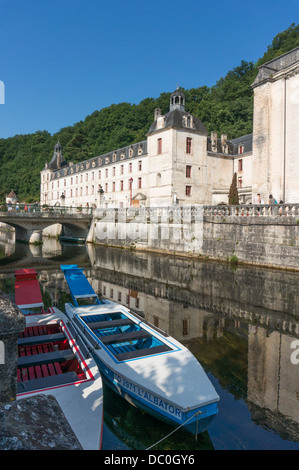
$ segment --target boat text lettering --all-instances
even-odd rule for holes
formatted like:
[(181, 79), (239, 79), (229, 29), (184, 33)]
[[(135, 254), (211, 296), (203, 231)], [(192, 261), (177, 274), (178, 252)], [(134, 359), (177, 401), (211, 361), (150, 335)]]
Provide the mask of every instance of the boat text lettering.
[(115, 381), (121, 386), (131, 392), (140, 399), (162, 410), (166, 413), (176, 417), (182, 420), (182, 415), (181, 410), (177, 408), (173, 405), (153, 394), (143, 389), (143, 388), (132, 383), (125, 378), (119, 375), (120, 374), (115, 374)]

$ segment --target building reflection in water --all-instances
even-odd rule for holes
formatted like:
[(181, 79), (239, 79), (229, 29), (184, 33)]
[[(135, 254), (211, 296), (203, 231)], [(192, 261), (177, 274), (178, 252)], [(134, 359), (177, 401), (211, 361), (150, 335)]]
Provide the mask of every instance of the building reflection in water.
[[(277, 331), (268, 331), (264, 328), (250, 324), (248, 338), (248, 400), (253, 418), (257, 423), (276, 430), (283, 438), (296, 440), (299, 438), (298, 434), (299, 412), (299, 374), (298, 372), (299, 364), (293, 364), (291, 360), (291, 354), (293, 350), (290, 345), (295, 338), (288, 334)], [(298, 337), (298, 325), (296, 325), (297, 333), (296, 337)]]

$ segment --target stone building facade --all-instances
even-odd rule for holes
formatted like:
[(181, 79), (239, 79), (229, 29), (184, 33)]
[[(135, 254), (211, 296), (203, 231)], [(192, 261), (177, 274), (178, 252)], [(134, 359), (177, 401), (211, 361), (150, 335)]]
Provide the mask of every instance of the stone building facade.
[(277, 200), (296, 203), (299, 199), (299, 166), (298, 161), (299, 135), (296, 129), (299, 111), (299, 47), (288, 53), (261, 66), (253, 86), (254, 94), (254, 120), (253, 133), (230, 141), (225, 134), (218, 136), (215, 131), (209, 135), (203, 123), (185, 110), (185, 97), (179, 87), (171, 94), (169, 112), (162, 116), (160, 109), (155, 110), (154, 121), (148, 132), (146, 140), (76, 164), (67, 163), (63, 156), (62, 147), (59, 142), (55, 145), (53, 157), (41, 172), (41, 204), (54, 205), (112, 207), (164, 206), (202, 204), (210, 205), (228, 202), (228, 194), (233, 175), (237, 173), (238, 189), (241, 203), (253, 202), (257, 193), (261, 193), (263, 199), (266, 204), (271, 192)]
[(254, 94), (253, 156), (252, 169), (252, 189), (254, 194), (258, 191), (265, 196), (272, 193), (276, 199), (290, 203), (299, 202), (299, 156), (298, 152), (299, 146), (298, 120), (299, 110), (299, 47), (261, 66), (253, 86)]

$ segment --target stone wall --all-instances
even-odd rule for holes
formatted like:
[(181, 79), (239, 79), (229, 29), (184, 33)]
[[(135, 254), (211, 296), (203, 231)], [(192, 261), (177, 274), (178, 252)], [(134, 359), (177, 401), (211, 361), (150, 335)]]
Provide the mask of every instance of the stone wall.
[(298, 233), (299, 225), (298, 204), (295, 208), (262, 206), (258, 207), (249, 204), (249, 206), (229, 208), (229, 205), (222, 209), (215, 206), (199, 208), (176, 208), (144, 209), (142, 213), (135, 211), (105, 210), (96, 212), (88, 240), (96, 243), (128, 248), (181, 254), (227, 261), (236, 261), (256, 265), (299, 270), (299, 238)]
[(284, 268), (288, 268), (299, 269), (299, 241), (298, 232), (299, 226), (293, 218), (281, 218), (277, 219), (270, 217), (265, 218), (259, 217), (238, 217), (230, 216), (225, 218), (206, 218), (204, 224), (204, 231), (203, 254), (213, 258), (226, 259), (235, 256), (238, 260), (246, 263)]
[(17, 306), (4, 294), (0, 290), (0, 403), (8, 402), (16, 398), (17, 365), (17, 342), (18, 334), (25, 330), (25, 318)]
[(299, 138), (297, 130), (299, 103), (298, 95), (299, 83), (298, 64), (299, 48), (272, 61), (268, 65), (264, 64), (259, 68), (259, 73), (253, 85), (254, 91), (253, 147), (252, 195), (260, 192), (264, 202), (268, 200), (269, 194), (273, 194), (276, 199), (291, 202), (298, 202), (299, 188), (299, 179), (298, 152)]

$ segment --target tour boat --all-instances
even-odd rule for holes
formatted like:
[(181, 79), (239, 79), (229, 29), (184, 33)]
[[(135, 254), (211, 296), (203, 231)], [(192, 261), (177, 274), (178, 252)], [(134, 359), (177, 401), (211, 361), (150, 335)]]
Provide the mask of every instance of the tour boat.
[(83, 450), (100, 450), (102, 443), (103, 415), (103, 395), (102, 380), (96, 363), (66, 315), (54, 306), (45, 311), (36, 271), (32, 269), (23, 269), (15, 272), (15, 303), (25, 315), (26, 325), (25, 331), (19, 334), (18, 343), (17, 388), (17, 399), (37, 394), (50, 395), (55, 397)]
[(65, 305), (66, 314), (80, 334), (85, 340), (100, 370), (103, 382), (130, 402), (159, 419), (179, 427), (183, 427), (191, 433), (196, 434), (204, 431), (217, 413), (219, 397), (201, 365), (186, 347), (123, 306), (105, 299), (101, 301), (78, 265), (61, 265), (62, 269), (70, 291), (72, 302)]

